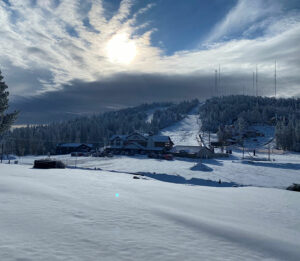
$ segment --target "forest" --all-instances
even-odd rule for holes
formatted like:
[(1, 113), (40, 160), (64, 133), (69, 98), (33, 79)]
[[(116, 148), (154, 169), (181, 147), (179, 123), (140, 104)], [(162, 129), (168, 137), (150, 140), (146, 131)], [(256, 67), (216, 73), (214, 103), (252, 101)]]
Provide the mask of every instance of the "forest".
[[(115, 134), (128, 134), (134, 131), (158, 133), (162, 129), (184, 118), (186, 114), (198, 104), (198, 100), (186, 101), (177, 104), (169, 103), (160, 103), (144, 104), (136, 107), (128, 108), (117, 111), (113, 111), (91, 116), (80, 117), (66, 121), (55, 122), (45, 125), (28, 126), (20, 128), (16, 128), (10, 131), (5, 138), (6, 143), (4, 144), (6, 153), (20, 155), (18, 156), (29, 155), (38, 155), (50, 153), (55, 153), (55, 148), (58, 143), (90, 143), (97, 147), (101, 147), (108, 144), (109, 137)], [(153, 111), (153, 117), (151, 121), (146, 121), (150, 111)]]
[(232, 125), (236, 125), (239, 130), (244, 129), (251, 125), (271, 125), (275, 127), (276, 144), (279, 149), (294, 151), (300, 152), (300, 98), (287, 98), (289, 99), (279, 98), (257, 97), (251, 96), (237, 95), (235, 96), (215, 97), (207, 100), (205, 104), (199, 108), (200, 117), (202, 120), (202, 130), (207, 131), (215, 132), (226, 129), (227, 126)]

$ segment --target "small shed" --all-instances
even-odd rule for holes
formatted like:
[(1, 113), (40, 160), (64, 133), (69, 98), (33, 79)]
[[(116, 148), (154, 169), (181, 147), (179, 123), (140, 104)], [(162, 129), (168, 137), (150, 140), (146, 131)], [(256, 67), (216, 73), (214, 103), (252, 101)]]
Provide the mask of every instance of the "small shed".
[(175, 155), (175, 156), (193, 158), (211, 158), (214, 156), (214, 152), (206, 147), (204, 146), (183, 146), (179, 145), (172, 148), (171, 153)]
[(199, 152), (198, 150), (197, 157), (200, 158), (207, 159), (215, 157), (214, 156), (214, 152), (208, 148), (204, 146), (201, 146)]

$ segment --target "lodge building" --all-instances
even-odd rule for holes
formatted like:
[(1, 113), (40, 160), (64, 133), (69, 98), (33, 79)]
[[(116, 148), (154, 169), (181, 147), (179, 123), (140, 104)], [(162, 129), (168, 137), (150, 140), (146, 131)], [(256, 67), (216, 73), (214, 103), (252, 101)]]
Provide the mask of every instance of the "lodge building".
[(106, 151), (115, 153), (122, 152), (145, 153), (155, 152), (158, 153), (164, 153), (169, 151), (174, 145), (172, 141), (169, 136), (160, 135), (144, 134), (136, 132), (129, 135), (113, 135), (110, 139), (109, 145), (106, 149)]

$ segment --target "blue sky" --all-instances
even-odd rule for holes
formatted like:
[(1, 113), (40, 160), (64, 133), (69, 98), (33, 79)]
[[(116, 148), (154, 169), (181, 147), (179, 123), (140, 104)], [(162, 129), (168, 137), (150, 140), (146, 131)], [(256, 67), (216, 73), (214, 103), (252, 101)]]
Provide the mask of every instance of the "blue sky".
[[(98, 104), (100, 111), (133, 105), (146, 101), (189, 98), (196, 97), (204, 99), (212, 95), (211, 89), (214, 83), (213, 79), (214, 71), (221, 65), (223, 94), (236, 94), (246, 85), (250, 88), (253, 70), (258, 66), (261, 91), (261, 95), (272, 96), (274, 69), (274, 62), (277, 60), (279, 95), (285, 97), (300, 96), (299, 60), (300, 46), (300, 0), (190, 0), (186, 1), (166, 0), (26, 0), (0, 0), (0, 31), (1, 35), (0, 50), (0, 66), (10, 90), (10, 97), (13, 108), (22, 108), (25, 116), (27, 102), (41, 106), (41, 100), (47, 101), (49, 108), (57, 107), (53, 97), (64, 96), (70, 114), (91, 113), (95, 107), (81, 107), (80, 111), (76, 111), (76, 105), (79, 101), (72, 94), (82, 92), (79, 96)], [(165, 96), (157, 88), (157, 93), (152, 95), (151, 90), (154, 83), (159, 86)], [(94, 99), (96, 93), (105, 99), (99, 104)], [(149, 90), (151, 99), (141, 97), (141, 93), (146, 93), (149, 97)], [(132, 99), (124, 98), (130, 90)], [(182, 86), (176, 86), (175, 77)], [(184, 94), (184, 88), (190, 88), (188, 93)], [(96, 90), (85, 91), (91, 87)], [(172, 98), (167, 96), (172, 92)], [(140, 80), (147, 79), (147, 83)]]
[(163, 47), (163, 48), (167, 55), (172, 55), (173, 52), (198, 48), (200, 43), (205, 40), (206, 35), (210, 32), (216, 23), (222, 19), (232, 7), (236, 4), (237, 0), (229, 0), (225, 1), (221, 0), (203, 1), (195, 0), (185, 1), (158, 0), (152, 11), (142, 18), (142, 22), (151, 21), (151, 26), (159, 29), (154, 33), (151, 41), (154, 46)]

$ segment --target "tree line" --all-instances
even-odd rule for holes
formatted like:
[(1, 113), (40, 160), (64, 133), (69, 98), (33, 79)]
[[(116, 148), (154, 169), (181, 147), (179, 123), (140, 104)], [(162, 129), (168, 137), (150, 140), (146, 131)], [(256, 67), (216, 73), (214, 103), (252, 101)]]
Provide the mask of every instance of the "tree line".
[(287, 98), (289, 99), (279, 98), (258, 97), (239, 95), (232, 96), (218, 97), (210, 98), (204, 105), (200, 107), (200, 117), (202, 121), (202, 130), (206, 131), (217, 132), (222, 136), (226, 138), (226, 129), (229, 129), (229, 125), (234, 125), (240, 132), (251, 125), (270, 125), (275, 127), (275, 134), (277, 147), (285, 150), (300, 151), (300, 98)]
[[(51, 124), (24, 127), (11, 130), (7, 135), (6, 150), (13, 154), (20, 155), (38, 155), (50, 153), (55, 153), (56, 145), (60, 143), (90, 143), (98, 147), (107, 145), (110, 137), (115, 134), (129, 134), (135, 131), (147, 133), (151, 132), (155, 134), (164, 128), (184, 118), (186, 114), (198, 104), (198, 100), (186, 101), (177, 104), (169, 103), (161, 103), (143, 104), (139, 106), (90, 116), (80, 117), (71, 120), (49, 123)], [(150, 110), (153, 111), (153, 119), (148, 123), (147, 119)]]

